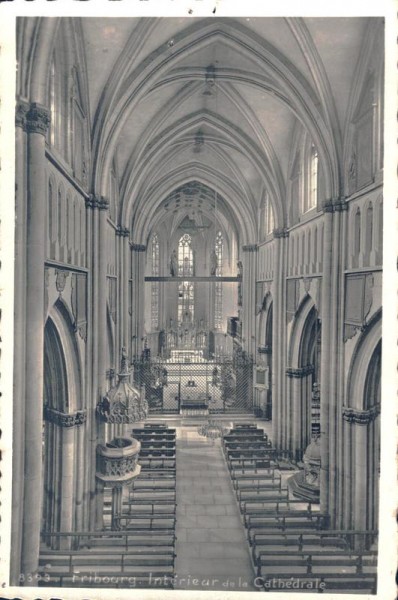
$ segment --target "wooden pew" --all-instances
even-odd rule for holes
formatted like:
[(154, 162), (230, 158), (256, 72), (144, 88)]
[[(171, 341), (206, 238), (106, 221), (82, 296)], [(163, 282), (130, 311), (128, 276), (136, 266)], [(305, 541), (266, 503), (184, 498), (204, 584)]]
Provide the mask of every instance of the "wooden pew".
[(374, 552), (367, 551), (357, 552), (350, 550), (325, 548), (325, 549), (303, 551), (273, 550), (263, 551), (259, 552), (256, 560), (257, 572), (257, 576), (260, 577), (265, 573), (270, 576), (273, 570), (280, 570), (282, 566), (289, 567), (291, 575), (297, 570), (298, 574), (303, 572), (307, 574), (324, 573), (331, 569), (335, 569), (341, 567), (348, 569), (357, 574), (363, 573), (363, 570), (368, 568), (373, 569), (377, 566), (376, 556)]
[(175, 459), (176, 455), (175, 449), (168, 449), (164, 450), (158, 449), (147, 449), (143, 448), (145, 449), (141, 449), (139, 456), (139, 460), (143, 458), (170, 458)]
[(174, 440), (170, 441), (161, 440), (159, 441), (154, 440), (156, 441), (147, 440), (143, 439), (144, 440), (139, 440), (141, 443), (141, 448), (142, 450), (147, 449), (159, 449), (161, 450), (166, 449), (175, 449), (176, 444)]
[[(83, 549), (105, 548), (123, 548), (127, 551), (133, 547), (174, 546), (176, 538), (174, 531), (156, 530), (146, 530), (144, 532), (134, 531), (120, 531), (104, 530), (100, 531), (54, 532), (43, 532), (43, 539), (52, 540), (68, 539), (75, 550)], [(47, 553), (47, 548), (42, 550)]]
[(176, 462), (175, 458), (163, 458), (139, 457), (139, 463), (141, 466), (141, 472), (144, 470), (154, 470), (158, 471), (167, 469), (175, 472), (176, 468)]
[(159, 530), (173, 532), (175, 528), (176, 519), (175, 515), (137, 515), (139, 514), (126, 515), (122, 514), (114, 519), (119, 522), (120, 526), (127, 531), (139, 531), (143, 532), (148, 530), (155, 531)]
[(297, 516), (293, 512), (277, 516), (271, 515), (258, 517), (256, 516), (247, 516), (247, 523), (248, 537), (253, 540), (254, 535), (264, 530), (281, 531), (287, 531), (290, 529), (296, 529), (299, 527), (305, 528), (307, 531), (311, 529), (320, 529), (322, 525), (324, 515), (319, 515), (315, 513), (304, 513), (304, 516), (297, 512)]
[(245, 483), (261, 481), (271, 481), (281, 479), (280, 473), (277, 473), (274, 467), (267, 467), (269, 468), (260, 469), (261, 473), (256, 473), (251, 470), (248, 472), (245, 468), (239, 469), (234, 468), (230, 470), (231, 477), (234, 488), (237, 489), (241, 485)]
[[(273, 543), (278, 538), (281, 544), (286, 540), (286, 544), (290, 546), (290, 541), (297, 545), (298, 551), (309, 545), (319, 545), (319, 547), (340, 545), (345, 548), (352, 547), (358, 545), (365, 549), (372, 543), (377, 535), (377, 531), (362, 531), (335, 529), (330, 529), (323, 527), (317, 530), (308, 530), (305, 526), (294, 529), (287, 530), (283, 532), (262, 531), (258, 533), (254, 533), (251, 539), (251, 544), (255, 547), (266, 544), (271, 541)], [(355, 540), (362, 542), (359, 545)]]

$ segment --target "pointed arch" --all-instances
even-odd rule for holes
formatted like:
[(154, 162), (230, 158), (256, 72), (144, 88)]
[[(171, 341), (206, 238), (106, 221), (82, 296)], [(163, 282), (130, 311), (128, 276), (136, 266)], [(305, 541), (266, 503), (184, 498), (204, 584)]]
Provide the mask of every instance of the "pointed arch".
[[(45, 328), (45, 352), (54, 353), (55, 364), (49, 353), (47, 365), (50, 370), (44, 376), (45, 382), (48, 375), (51, 380), (48, 392), (53, 385), (57, 389), (63, 404), (63, 409), (59, 408), (62, 412), (72, 412), (84, 408), (84, 397), (82, 389), (82, 360), (73, 324), (74, 320), (68, 307), (60, 297), (52, 307), (48, 315)], [(62, 383), (62, 391), (56, 380), (57, 364), (59, 368), (59, 376)], [(54, 398), (49, 398), (50, 402), (59, 401)]]

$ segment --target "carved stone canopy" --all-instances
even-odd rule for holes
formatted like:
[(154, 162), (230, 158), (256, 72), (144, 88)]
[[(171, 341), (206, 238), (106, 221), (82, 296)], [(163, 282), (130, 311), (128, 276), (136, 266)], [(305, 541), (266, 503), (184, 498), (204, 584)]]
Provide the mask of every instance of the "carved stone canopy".
[(123, 348), (122, 352), (121, 369), (118, 375), (118, 381), (116, 385), (110, 389), (108, 393), (102, 398), (97, 407), (97, 411), (101, 419), (107, 423), (130, 424), (147, 419), (148, 407), (147, 401), (143, 398), (140, 390), (130, 383), (130, 374), (127, 357)]

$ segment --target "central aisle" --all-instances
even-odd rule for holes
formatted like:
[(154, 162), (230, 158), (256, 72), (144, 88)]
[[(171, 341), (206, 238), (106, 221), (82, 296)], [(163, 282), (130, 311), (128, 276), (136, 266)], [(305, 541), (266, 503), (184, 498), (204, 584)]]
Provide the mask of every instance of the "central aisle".
[(175, 589), (241, 591), (251, 591), (256, 589), (253, 584), (254, 576), (250, 557), (248, 544), (233, 490), (229, 473), (222, 451), (220, 439), (213, 442), (198, 435), (196, 426), (177, 428), (177, 481), (176, 566), (175, 570), (176, 576)]

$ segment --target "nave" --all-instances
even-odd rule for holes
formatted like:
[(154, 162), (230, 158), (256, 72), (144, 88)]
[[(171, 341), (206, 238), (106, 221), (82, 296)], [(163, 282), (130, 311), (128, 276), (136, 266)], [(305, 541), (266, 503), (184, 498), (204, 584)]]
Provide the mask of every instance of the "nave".
[(330, 530), (328, 515), (321, 512), (318, 505), (295, 498), (288, 484), (297, 466), (278, 455), (272, 446), (269, 423), (254, 419), (250, 422), (237, 418), (233, 423), (220, 419), (194, 424), (191, 417), (186, 423), (169, 419), (164, 422), (147, 422), (131, 431), (141, 443), (141, 472), (124, 491), (118, 507), (112, 488), (104, 488), (103, 531), (44, 535), (40, 554), (39, 585), (73, 587), (153, 588), (183, 590), (248, 591), (287, 591), (365, 593), (375, 593), (377, 576), (376, 531)]
[(381, 387), (384, 266), (383, 244), (384, 192), (384, 61), (385, 23), (382, 17), (216, 17), (193, 18), (18, 17), (16, 25), (15, 200), (15, 266), (12, 434), (13, 438), (10, 585), (54, 585), (54, 590), (74, 587), (205, 589), (210, 577), (215, 591), (247, 585), (247, 591), (300, 591), (300, 586), (317, 584), (315, 591), (374, 593), (380, 549), (380, 456), (386, 439), (381, 432), (381, 410), (391, 410), (389, 389)]

